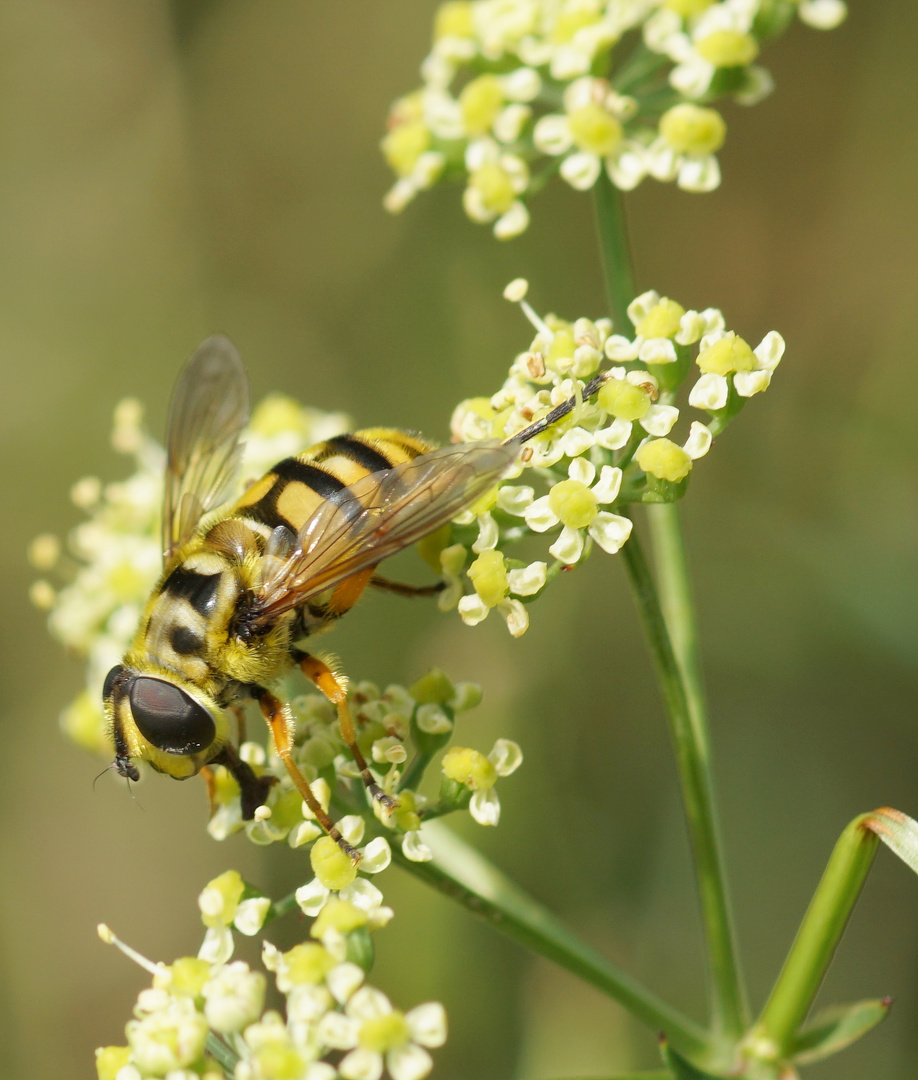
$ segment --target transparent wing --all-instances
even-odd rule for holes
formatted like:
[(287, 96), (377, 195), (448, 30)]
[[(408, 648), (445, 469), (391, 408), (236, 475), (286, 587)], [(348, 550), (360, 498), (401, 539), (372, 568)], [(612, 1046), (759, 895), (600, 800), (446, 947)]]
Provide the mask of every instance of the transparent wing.
[(177, 382), (169, 413), (162, 541), (165, 564), (168, 570), (177, 550), (191, 538), (202, 516), (228, 500), (238, 475), (241, 452), (240, 435), (248, 420), (248, 383), (242, 362), (233, 344), (223, 336), (213, 336), (203, 342), (188, 361)]
[(368, 475), (322, 504), (295, 538), (289, 530), (277, 529), (270, 539), (263, 566), (257, 622), (265, 624), (282, 612), (298, 607), (310, 597), (377, 563), (420, 539), (454, 518), (492, 487), (516, 459), (520, 448), (491, 441), (439, 448), (394, 468)]

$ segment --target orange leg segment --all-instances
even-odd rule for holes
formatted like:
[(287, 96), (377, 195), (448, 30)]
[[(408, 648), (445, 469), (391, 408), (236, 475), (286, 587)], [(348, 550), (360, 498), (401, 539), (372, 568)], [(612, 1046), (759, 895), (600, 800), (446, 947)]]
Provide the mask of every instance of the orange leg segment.
[(296, 648), (291, 654), (298, 664), (306, 677), (336, 706), (342, 737), (358, 767), (365, 785), (373, 798), (389, 811), (398, 806), (397, 800), (382, 791), (369, 769), (365, 759), (356, 742), (356, 730), (347, 700), (347, 690), (346, 683), (337, 677), (323, 661)]
[(357, 851), (347, 843), (329, 816), (322, 807), (306, 780), (292, 759), (293, 744), (291, 719), (288, 711), (276, 696), (264, 688), (253, 686), (251, 690), (259, 705), (270, 730), (276, 752), (284, 764), (294, 784), (323, 830), (335, 841), (341, 849), (356, 864), (360, 857)]

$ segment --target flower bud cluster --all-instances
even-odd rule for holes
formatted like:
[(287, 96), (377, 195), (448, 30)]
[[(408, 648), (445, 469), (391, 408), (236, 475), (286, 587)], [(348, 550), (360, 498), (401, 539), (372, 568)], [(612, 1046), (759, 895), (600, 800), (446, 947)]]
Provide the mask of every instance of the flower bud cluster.
[[(453, 542), (438, 553), (446, 585), (440, 597), (441, 608), (456, 608), (465, 623), (475, 626), (496, 609), (515, 637), (525, 632), (529, 623), (527, 606), (561, 570), (579, 563), (595, 546), (616, 554), (631, 535), (632, 520), (620, 511), (629, 503), (673, 502), (684, 495), (694, 463), (708, 452), (713, 441), (752, 396), (766, 390), (785, 349), (782, 337), (771, 331), (754, 349), (727, 327), (719, 309), (689, 310), (651, 290), (634, 299), (627, 309), (630, 326), (615, 328), (610, 319), (541, 317), (525, 302), (526, 283), (519, 279), (506, 288), (505, 297), (519, 303), (537, 332), (528, 349), (517, 356), (502, 387), (489, 398), (470, 399), (457, 406), (451, 423), (455, 441), (525, 436), (517, 472), (502, 482), (486, 504), (458, 519)], [(546, 559), (524, 562), (509, 555), (507, 549), (531, 533), (552, 535)], [(538, 433), (526, 435), (533, 425), (567, 403), (572, 407)], [(686, 404), (678, 405), (680, 391), (686, 392)]]
[(284, 1000), (283, 1011), (264, 1010), (267, 975), (240, 961), (205, 959), (206, 943), (198, 957), (181, 957), (171, 965), (153, 964), (118, 941), (105, 926), (99, 929), (105, 941), (113, 942), (153, 974), (152, 986), (141, 992), (126, 1030), (127, 1045), (102, 1047), (95, 1052), (98, 1080), (195, 1080), (367, 1080), (381, 1077), (384, 1071), (394, 1080), (423, 1080), (434, 1064), (429, 1051), (444, 1044), (447, 1028), (445, 1011), (438, 1002), (425, 1003), (405, 1013), (395, 1008), (382, 992), (366, 983), (366, 966), (351, 959), (353, 939), (359, 928), (343, 901), (338, 911), (327, 910), (311, 927), (311, 940), (283, 952), (265, 941), (261, 958)]
[(603, 171), (620, 190), (634, 189), (647, 175), (691, 191), (710, 191), (721, 183), (717, 154), (727, 134), (724, 119), (709, 103), (727, 95), (744, 104), (755, 104), (772, 90), (771, 76), (755, 62), (763, 42), (781, 31), (795, 13), (812, 26), (827, 29), (843, 21), (847, 8), (838, 0), (446, 0), (435, 15), (432, 49), (421, 65), (422, 87), (393, 103), (381, 151), (397, 178), (383, 204), (397, 213), (421, 191), (446, 178), (463, 183), (463, 206), (470, 219), (491, 225), (497, 238), (511, 238), (528, 228), (528, 199), (556, 173), (577, 191), (592, 188)]

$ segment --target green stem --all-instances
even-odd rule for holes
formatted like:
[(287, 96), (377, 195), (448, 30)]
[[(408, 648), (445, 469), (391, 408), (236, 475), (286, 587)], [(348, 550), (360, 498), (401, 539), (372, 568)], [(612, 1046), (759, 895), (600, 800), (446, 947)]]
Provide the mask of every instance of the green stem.
[(620, 193), (613, 185), (606, 173), (602, 171), (593, 189), (595, 210), (600, 241), (600, 248), (607, 293), (615, 331), (630, 337), (629, 329), (631, 324), (627, 314), (627, 307), (634, 295), (632, 264), (623, 205)]
[(416, 877), (460, 903), (499, 930), (537, 954), (553, 961), (618, 1002), (655, 1030), (662, 1030), (680, 1051), (693, 1059), (706, 1059), (715, 1050), (703, 1029), (589, 947), (549, 912), (503, 875), (478, 852), (442, 825), (430, 823), (424, 826), (423, 838), (434, 852), (434, 861), (421, 863), (409, 861), (398, 847), (393, 847), (393, 860)]
[(798, 1029), (807, 1015), (857, 900), (876, 853), (880, 838), (870, 829), (874, 814), (864, 814), (854, 819), (841, 834), (766, 1005), (749, 1038), (749, 1048), (755, 1055), (780, 1060), (784, 1058)]
[[(694, 856), (712, 975), (712, 1012), (718, 1033), (737, 1039), (748, 1021), (744, 990), (741, 983), (711, 776), (706, 716), (685, 555), (675, 508), (662, 506), (652, 519), (665, 613), (637, 536), (632, 535), (622, 552), (658, 674), (673, 737)], [(634, 292), (621, 196), (603, 173), (595, 188), (597, 220), (611, 313), (618, 326)]]
[[(638, 537), (633, 533), (621, 552), (652, 655), (667, 711), (676, 756), (695, 864), (713, 982), (712, 1011), (717, 1032), (728, 1038), (736, 1039), (746, 1026), (746, 1012), (743, 991), (741, 987), (723, 859), (716, 814), (703, 709), (699, 712), (700, 699), (693, 697), (693, 709), (673, 647), (653, 579)], [(684, 625), (681, 633), (691, 633)]]

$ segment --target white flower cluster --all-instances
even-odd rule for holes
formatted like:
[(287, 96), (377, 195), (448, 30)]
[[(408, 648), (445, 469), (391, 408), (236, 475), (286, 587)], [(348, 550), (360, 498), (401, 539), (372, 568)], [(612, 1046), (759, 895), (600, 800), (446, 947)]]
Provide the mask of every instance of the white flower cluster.
[(265, 941), (261, 958), (284, 999), (284, 1012), (264, 1011), (267, 977), (244, 962), (186, 956), (169, 965), (153, 964), (117, 940), (106, 927), (99, 927), (103, 940), (115, 944), (153, 975), (153, 985), (139, 994), (133, 1018), (126, 1026), (127, 1045), (102, 1047), (95, 1052), (98, 1080), (278, 1080), (379, 1080), (385, 1071), (394, 1080), (424, 1080), (433, 1064), (429, 1050), (444, 1044), (447, 1031), (445, 1010), (432, 1001), (405, 1012), (395, 1009), (383, 993), (365, 982), (365, 969), (347, 959), (348, 939), (362, 927), (360, 913), (343, 901), (312, 924), (310, 941), (283, 952)]
[[(780, 335), (771, 331), (754, 350), (727, 327), (719, 310), (691, 311), (651, 290), (638, 297), (627, 307), (631, 327), (617, 332), (610, 319), (567, 321), (551, 315), (540, 318), (524, 299), (527, 285), (519, 279), (506, 288), (505, 297), (518, 302), (537, 332), (528, 349), (515, 359), (505, 383), (492, 397), (466, 400), (454, 412), (452, 427), (455, 441), (515, 437), (568, 403), (568, 411), (524, 444), (518, 474), (498, 487), (491, 505), (461, 519), (460, 540), (439, 553), (447, 586), (439, 600), (444, 609), (456, 607), (463, 621), (474, 626), (497, 609), (514, 637), (526, 632), (529, 620), (526, 606), (562, 568), (581, 562), (595, 544), (608, 553), (617, 553), (631, 534), (631, 519), (616, 510), (627, 503), (672, 501), (682, 496), (693, 463), (709, 451), (712, 441), (751, 396), (766, 389), (785, 349)], [(516, 562), (505, 551), (526, 533), (557, 533), (546, 551), (555, 561)], [(669, 438), (684, 414), (675, 399), (694, 367), (700, 375), (688, 388), (688, 406), (706, 413), (705, 421), (691, 420), (681, 445)]]
[(445, 177), (464, 183), (463, 208), (473, 221), (491, 224), (496, 237), (506, 239), (525, 231), (530, 220), (527, 200), (556, 172), (577, 191), (591, 188), (604, 170), (615, 187), (630, 191), (648, 175), (690, 191), (710, 191), (721, 183), (716, 154), (726, 138), (726, 123), (707, 103), (726, 94), (747, 105), (769, 94), (772, 84), (768, 71), (754, 64), (763, 40), (778, 33), (795, 12), (811, 26), (827, 29), (843, 21), (847, 9), (840, 0), (587, 0), (448, 0), (436, 12), (432, 50), (421, 65), (422, 87), (393, 104), (381, 150), (397, 178), (383, 202), (392, 213), (402, 210), (418, 193)]

